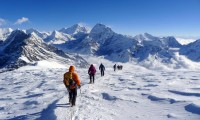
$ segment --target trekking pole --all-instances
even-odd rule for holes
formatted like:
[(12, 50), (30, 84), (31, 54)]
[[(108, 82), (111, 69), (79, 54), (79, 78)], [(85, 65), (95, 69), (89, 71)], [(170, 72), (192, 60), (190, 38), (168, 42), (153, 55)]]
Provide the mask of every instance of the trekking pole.
[(81, 87), (80, 90), (80, 96), (82, 97)]
[(73, 112), (72, 107), (70, 108), (71, 110), (70, 109), (71, 113), (70, 120), (72, 120), (73, 116)]

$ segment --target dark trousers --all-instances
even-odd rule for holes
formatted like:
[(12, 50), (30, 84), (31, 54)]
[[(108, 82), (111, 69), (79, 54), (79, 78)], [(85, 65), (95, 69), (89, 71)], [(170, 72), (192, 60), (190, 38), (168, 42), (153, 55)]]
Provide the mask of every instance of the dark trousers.
[(90, 74), (90, 83), (94, 83), (95, 75)]
[(69, 102), (72, 104), (70, 105), (75, 105), (76, 101), (77, 93), (77, 88), (70, 90), (69, 95)]
[(101, 70), (101, 76), (104, 76), (104, 70)]

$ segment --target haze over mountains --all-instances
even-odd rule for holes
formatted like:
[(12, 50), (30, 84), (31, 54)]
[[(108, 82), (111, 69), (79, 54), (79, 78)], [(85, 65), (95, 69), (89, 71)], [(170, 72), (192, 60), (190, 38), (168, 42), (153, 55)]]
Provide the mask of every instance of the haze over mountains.
[(3, 28), (0, 29), (0, 68), (8, 67), (11, 68), (17, 68), (37, 61), (53, 59), (57, 61), (63, 62), (72, 61), (83, 65), (87, 64), (85, 60), (79, 56), (77, 60), (74, 56), (76, 54), (103, 56), (105, 58), (114, 62), (130, 62), (132, 61), (141, 63), (145, 61), (156, 62), (154, 61), (164, 64), (172, 64), (176, 67), (180, 67), (180, 62), (178, 57), (182, 56), (192, 61), (199, 62), (200, 60), (200, 54), (198, 54), (200, 51), (200, 40), (191, 43), (186, 45), (182, 45), (177, 41), (175, 37), (171, 36), (167, 37), (156, 37), (151, 35), (147, 33), (137, 35), (134, 37), (123, 35), (115, 32), (110, 28), (102, 24), (96, 24), (91, 30), (79, 24), (76, 24), (71, 27), (67, 28), (63, 28), (59, 30), (56, 30), (50, 33), (46, 32), (40, 32), (34, 29), (22, 30), (15, 30)]

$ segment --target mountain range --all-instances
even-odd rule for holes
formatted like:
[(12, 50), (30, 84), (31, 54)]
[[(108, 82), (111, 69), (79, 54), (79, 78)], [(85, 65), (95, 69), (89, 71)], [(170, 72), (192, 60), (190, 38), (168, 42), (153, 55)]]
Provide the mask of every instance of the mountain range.
[(56, 48), (52, 46), (47, 44), (34, 32), (28, 34), (21, 30), (14, 30), (3, 43), (0, 44), (0, 68), (5, 68), (9, 70), (10, 70), (24, 66), (30, 64), (28, 65), (33, 65), (38, 61), (45, 60), (56, 61), (62, 63), (67, 63), (76, 64), (82, 66), (88, 65), (87, 64), (87, 63), (84, 59), (79, 56), (71, 55), (64, 53), (63, 51)]
[(134, 61), (138, 62), (147, 61), (158, 61), (165, 64), (172, 64), (174, 61), (179, 62), (175, 55), (178, 54), (184, 56), (193, 61), (198, 62), (200, 61), (200, 40), (191, 43), (186, 45), (181, 45), (173, 36), (163, 37), (156, 37), (151, 35), (147, 33), (137, 35), (133, 37), (120, 34), (115, 32), (110, 28), (103, 24), (97, 24), (90, 30), (86, 27), (79, 24), (76, 24), (68, 28), (64, 28), (50, 32), (40, 32), (34, 29), (22, 30), (12, 30), (11, 28), (7, 29), (4, 28), (0, 29), (0, 68), (8, 67), (9, 68), (17, 68), (28, 64), (37, 61), (49, 59), (53, 59), (59, 61), (64, 61), (66, 62), (73, 61), (84, 65), (88, 64), (84, 59), (79, 56), (78, 61), (74, 55), (78, 53), (79, 54), (102, 56), (105, 58), (114, 62), (127, 62)]

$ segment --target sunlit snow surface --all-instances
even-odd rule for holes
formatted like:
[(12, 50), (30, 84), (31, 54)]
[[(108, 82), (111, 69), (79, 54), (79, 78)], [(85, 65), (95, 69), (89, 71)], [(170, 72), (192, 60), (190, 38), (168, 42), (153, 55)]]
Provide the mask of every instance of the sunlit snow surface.
[[(76, 107), (71, 108), (68, 103), (68, 94), (62, 82), (64, 73), (68, 70), (69, 65), (62, 65), (54, 63), (49, 63), (44, 61), (39, 63), (35, 66), (28, 66), (12, 71), (0, 73), (0, 119), (3, 120), (10, 119), (14, 120), (23, 119), (21, 120), (28, 119), (51, 120), (57, 119), (58, 120), (71, 120), (69, 119), (78, 120), (170, 120), (200, 120), (200, 74), (199, 69), (166, 69), (157, 65), (154, 70), (147, 69), (134, 63), (128, 63), (126, 64), (116, 63), (124, 66), (123, 70), (118, 70), (114, 72), (112, 67), (115, 63), (107, 61), (102, 58), (86, 57), (90, 64), (94, 64), (97, 69), (96, 79), (94, 84), (89, 84), (89, 78), (87, 72), (88, 69), (80, 68), (76, 69), (82, 83), (81, 92), (79, 88)], [(98, 67), (101, 62), (106, 66), (105, 77), (101, 77)]]

